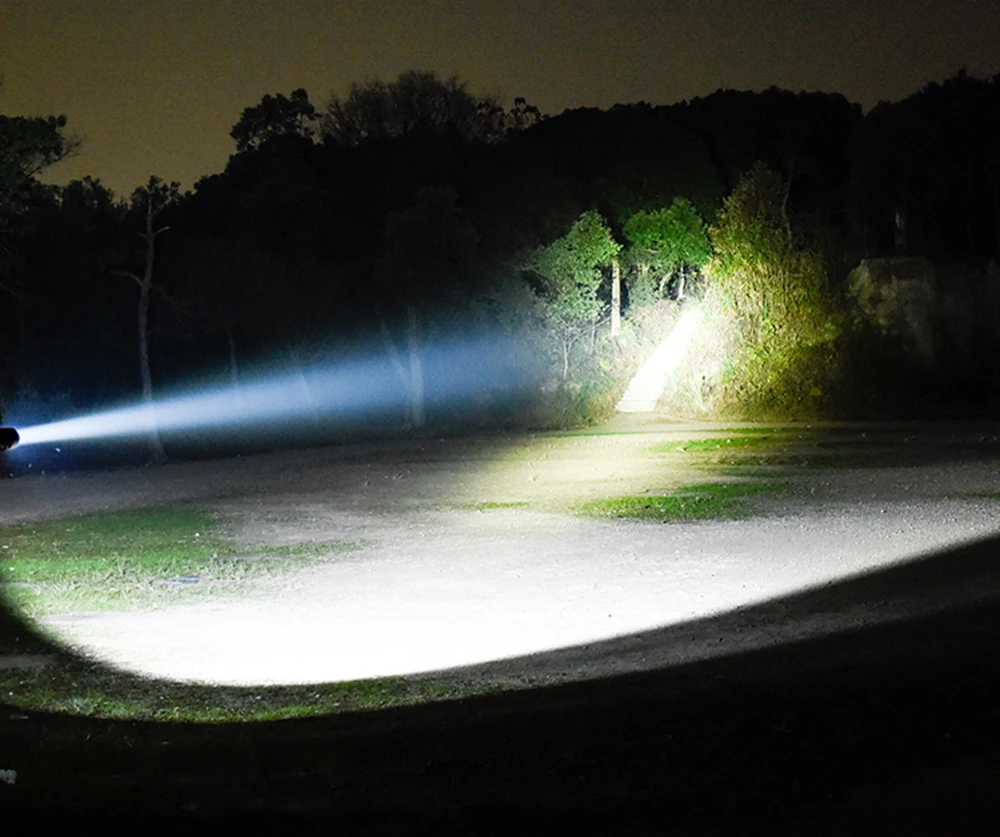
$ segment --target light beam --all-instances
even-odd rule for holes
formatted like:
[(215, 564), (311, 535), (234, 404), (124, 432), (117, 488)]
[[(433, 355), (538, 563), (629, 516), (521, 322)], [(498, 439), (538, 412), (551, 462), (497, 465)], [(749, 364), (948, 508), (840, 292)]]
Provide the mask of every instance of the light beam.
[(673, 329), (641, 367), (630, 382), (616, 408), (618, 412), (627, 413), (653, 412), (663, 394), (670, 377), (680, 366), (703, 320), (703, 313), (697, 304), (688, 304)]
[[(385, 354), (327, 363), (316, 363), (293, 370), (275, 371), (248, 378), (238, 386), (197, 386), (156, 399), (152, 405), (136, 403), (75, 417), (21, 428), (20, 448), (49, 443), (116, 438), (140, 438), (154, 429), (164, 433), (266, 427), (292, 430), (318, 420), (347, 420), (392, 414), (407, 401), (407, 384)], [(425, 346), (420, 352), (427, 403), (449, 409), (474, 403), (484, 395), (513, 395), (521, 384), (503, 359), (511, 355), (510, 339), (480, 338)]]

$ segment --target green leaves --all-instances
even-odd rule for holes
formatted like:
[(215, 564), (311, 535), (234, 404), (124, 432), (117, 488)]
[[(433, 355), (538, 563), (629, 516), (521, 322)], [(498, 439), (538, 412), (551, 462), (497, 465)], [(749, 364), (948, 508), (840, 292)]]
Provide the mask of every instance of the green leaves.
[(676, 198), (669, 207), (653, 211), (641, 210), (630, 217), (625, 223), (623, 231), (630, 244), (633, 260), (639, 264), (645, 264), (666, 274), (683, 265), (699, 269), (707, 263), (711, 255), (711, 247), (704, 223), (691, 202), (683, 198)]
[(836, 372), (838, 330), (836, 308), (829, 293), (824, 263), (817, 253), (796, 245), (784, 214), (785, 188), (781, 176), (759, 163), (746, 175), (725, 202), (715, 225), (709, 231), (715, 254), (707, 269), (710, 279), (710, 302), (716, 321), (728, 323), (730, 353), (723, 408), (738, 414), (811, 416)]
[(536, 251), (531, 261), (533, 270), (546, 280), (549, 297), (547, 307), (551, 317), (568, 325), (584, 321), (588, 323), (600, 313), (601, 305), (596, 296), (603, 279), (598, 267), (607, 266), (621, 249), (598, 212), (588, 211), (581, 216), (566, 235), (551, 244)]
[(569, 354), (573, 345), (586, 329), (593, 327), (604, 306), (597, 295), (603, 279), (599, 268), (609, 265), (621, 249), (598, 212), (592, 210), (582, 214), (566, 235), (550, 244), (535, 251), (529, 261), (529, 265), (545, 282), (542, 308), (545, 318), (557, 334), (562, 344), (563, 380), (568, 378)]

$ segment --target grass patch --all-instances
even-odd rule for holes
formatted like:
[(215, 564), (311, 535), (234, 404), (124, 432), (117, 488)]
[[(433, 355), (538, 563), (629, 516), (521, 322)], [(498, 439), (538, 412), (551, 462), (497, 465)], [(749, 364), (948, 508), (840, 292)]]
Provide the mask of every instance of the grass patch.
[(670, 495), (647, 495), (629, 496), (593, 501), (582, 508), (583, 513), (594, 516), (658, 521), (663, 522), (720, 519), (740, 519), (750, 516), (754, 511), (743, 501), (750, 496), (786, 491), (788, 486), (780, 483), (738, 482), (722, 482), (682, 486)]
[(130, 720), (208, 723), (253, 722), (376, 710), (461, 698), (497, 690), (497, 686), (483, 686), (415, 678), (386, 678), (327, 684), (278, 687), (224, 687), (144, 679), (108, 668), (83, 659), (67, 656), (45, 668), (29, 670), (0, 670), (0, 688), (8, 705), (35, 712), (67, 713), (78, 716)]
[(747, 448), (774, 443), (774, 440), (767, 435), (757, 435), (752, 434), (741, 436), (736, 435), (718, 438), (687, 440), (665, 443), (655, 446), (650, 449), (652, 453), (705, 453)]
[(31, 617), (82, 610), (96, 610), (150, 606), (208, 591), (223, 592), (241, 582), (286, 568), (292, 563), (314, 560), (334, 552), (352, 550), (356, 545), (343, 542), (311, 542), (279, 547), (243, 543), (226, 535), (219, 517), (193, 509), (157, 508), (21, 524), (0, 528), (0, 584), (6, 597)]

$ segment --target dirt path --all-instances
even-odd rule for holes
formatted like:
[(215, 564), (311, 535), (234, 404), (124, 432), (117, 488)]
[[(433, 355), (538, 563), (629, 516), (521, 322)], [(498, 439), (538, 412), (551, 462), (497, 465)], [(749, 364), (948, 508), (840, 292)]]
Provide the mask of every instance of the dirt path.
[[(853, 588), (852, 598), (827, 602), (822, 613), (774, 603), (775, 599), (999, 532), (996, 502), (959, 495), (1000, 489), (998, 461), (954, 451), (955, 435), (917, 440), (914, 428), (884, 430), (891, 443), (941, 455), (922, 467), (813, 471), (792, 477), (790, 493), (757, 498), (759, 516), (749, 521), (667, 524), (585, 519), (566, 513), (572, 505), (595, 497), (664, 492), (708, 477), (693, 458), (650, 454), (655, 445), (690, 436), (691, 428), (630, 425), (597, 435), (403, 441), (103, 474), (38, 477), (0, 483), (0, 523), (181, 501), (222, 511), (238, 535), (278, 545), (306, 540), (351, 540), (363, 548), (248, 590), (245, 597), (146, 611), (55, 616), (45, 623), (59, 638), (108, 662), (141, 673), (175, 679), (235, 684), (302, 683), (448, 670), (448, 677), (521, 686), (659, 667), (911, 616), (995, 595), (991, 582), (937, 579), (934, 588)], [(724, 632), (706, 618), (729, 611)], [(854, 435), (854, 453), (868, 436)], [(719, 428), (701, 427), (704, 436), (716, 435)]]

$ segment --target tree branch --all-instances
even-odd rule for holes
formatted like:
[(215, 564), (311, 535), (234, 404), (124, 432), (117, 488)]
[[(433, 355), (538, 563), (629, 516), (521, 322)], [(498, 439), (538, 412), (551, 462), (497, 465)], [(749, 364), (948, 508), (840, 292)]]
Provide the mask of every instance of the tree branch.
[(112, 270), (111, 273), (116, 276), (120, 276), (133, 279), (137, 284), (141, 287), (143, 283), (141, 279), (134, 273), (130, 271), (120, 270)]

